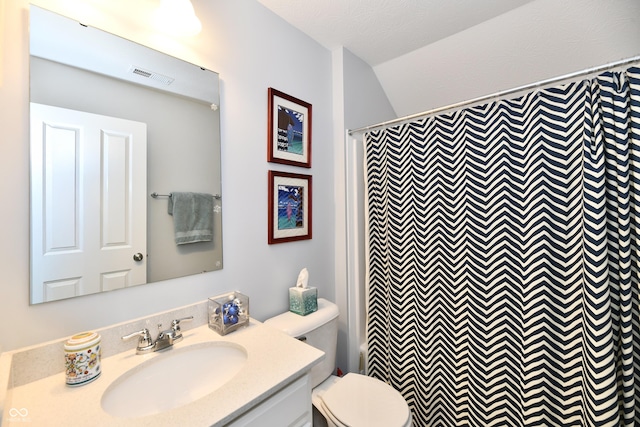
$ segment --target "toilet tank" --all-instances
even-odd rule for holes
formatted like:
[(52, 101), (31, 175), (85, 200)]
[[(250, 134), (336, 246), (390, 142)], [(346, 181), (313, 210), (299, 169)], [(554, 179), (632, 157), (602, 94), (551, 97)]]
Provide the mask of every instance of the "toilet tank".
[(290, 312), (286, 312), (266, 320), (264, 324), (279, 329), (291, 336), (301, 340), (325, 353), (325, 357), (321, 363), (312, 368), (311, 373), (312, 388), (314, 388), (328, 377), (333, 374), (335, 367), (339, 311), (337, 305), (327, 300), (318, 298), (318, 311), (304, 316)]

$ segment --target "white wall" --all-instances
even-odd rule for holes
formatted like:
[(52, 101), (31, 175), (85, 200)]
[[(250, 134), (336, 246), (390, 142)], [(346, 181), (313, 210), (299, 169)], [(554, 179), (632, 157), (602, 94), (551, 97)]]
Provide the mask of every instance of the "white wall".
[[(0, 9), (4, 5), (4, 22), (0, 22), (1, 65), (0, 71), (0, 126), (2, 137), (0, 156), (0, 192), (4, 200), (1, 218), (3, 231), (0, 240), (0, 270), (4, 273), (0, 285), (0, 350), (5, 351), (198, 301), (235, 288), (250, 296), (252, 316), (261, 320), (288, 309), (288, 287), (293, 285), (301, 268), (309, 268), (311, 284), (318, 287), (320, 296), (334, 300), (334, 151), (332, 113), (331, 53), (277, 17), (253, 0), (193, 0), (195, 9), (203, 23), (203, 32), (195, 38), (181, 41), (164, 37), (146, 27), (152, 0), (109, 0), (36, 0), (35, 4), (110, 31), (221, 73), (222, 171), (224, 270), (123, 290), (33, 306), (28, 305), (29, 262), (28, 65), (28, 0), (0, 1)], [(311, 103), (313, 107), (313, 164), (311, 170), (266, 163), (267, 113), (267, 87), (272, 87)], [(267, 173), (268, 169), (311, 174), (313, 178), (313, 240), (267, 246)]]
[(334, 137), (336, 141), (336, 149), (334, 153), (336, 236), (335, 264), (336, 268), (335, 280), (336, 286), (335, 301), (340, 308), (337, 365), (345, 372), (358, 372), (360, 343), (364, 338), (365, 296), (363, 245), (364, 241), (363, 222), (358, 220), (363, 216), (364, 196), (363, 192), (362, 145), (345, 136), (346, 129), (353, 129), (373, 123), (389, 120), (396, 117), (392, 107), (370, 66), (345, 48), (333, 51), (334, 111)]
[(397, 114), (404, 116), (463, 101), (605, 64), (640, 54), (640, 0), (537, 0), (474, 27), (391, 61), (378, 65), (374, 69)]

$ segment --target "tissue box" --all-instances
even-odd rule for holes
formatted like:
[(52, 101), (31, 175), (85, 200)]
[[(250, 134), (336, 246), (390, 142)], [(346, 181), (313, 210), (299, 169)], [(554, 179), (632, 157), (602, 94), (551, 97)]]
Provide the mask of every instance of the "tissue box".
[(208, 321), (209, 327), (221, 335), (225, 335), (238, 329), (249, 325), (249, 298), (238, 291), (228, 293), (208, 298)]
[(289, 289), (289, 303), (290, 307), (289, 310), (294, 313), (305, 316), (318, 310), (317, 299), (317, 288), (313, 287), (301, 288), (303, 287), (293, 287)]

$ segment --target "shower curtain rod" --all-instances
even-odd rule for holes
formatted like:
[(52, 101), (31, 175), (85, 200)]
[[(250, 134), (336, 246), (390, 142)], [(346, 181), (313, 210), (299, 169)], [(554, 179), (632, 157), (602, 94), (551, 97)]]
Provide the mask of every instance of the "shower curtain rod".
[(352, 130), (348, 130), (349, 135), (387, 127), (420, 118), (436, 114), (445, 111), (463, 107), (485, 101), (498, 98), (519, 92), (542, 87), (550, 84), (572, 79), (591, 74), (598, 73), (640, 61), (640, 55), (603, 65), (568, 74), (552, 78), (510, 89), (464, 101), (436, 108), (422, 112), (359, 128)]

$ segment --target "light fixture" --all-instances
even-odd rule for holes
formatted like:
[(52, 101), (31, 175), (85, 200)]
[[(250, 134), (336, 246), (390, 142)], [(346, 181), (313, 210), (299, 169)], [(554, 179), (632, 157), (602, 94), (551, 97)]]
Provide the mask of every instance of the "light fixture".
[(161, 31), (178, 36), (193, 36), (199, 33), (202, 28), (200, 21), (195, 14), (193, 6), (190, 0), (160, 0), (160, 5), (157, 10), (155, 16), (155, 23)]

